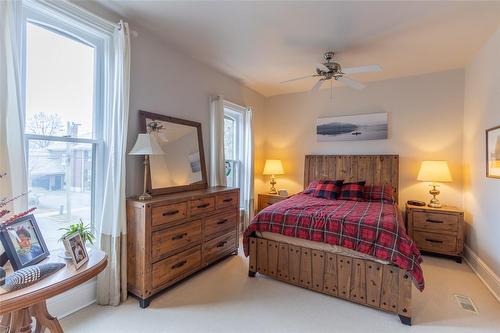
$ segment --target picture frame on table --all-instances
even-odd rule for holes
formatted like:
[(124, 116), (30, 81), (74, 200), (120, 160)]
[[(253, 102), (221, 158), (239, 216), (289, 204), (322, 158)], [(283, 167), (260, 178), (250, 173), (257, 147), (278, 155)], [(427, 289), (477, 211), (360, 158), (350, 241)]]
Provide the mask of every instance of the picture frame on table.
[(44, 240), (35, 218), (33, 214), (31, 214), (20, 218), (1, 229), (0, 234), (0, 239), (6, 255), (11, 264), (12, 268), (16, 271), (22, 268), (36, 264), (48, 257), (50, 253)]
[(80, 234), (76, 232), (64, 238), (63, 240), (66, 251), (70, 253), (73, 263), (77, 270), (86, 263), (88, 262), (89, 258), (87, 251)]
[(486, 176), (490, 178), (495, 178), (500, 179), (500, 125), (486, 130)]

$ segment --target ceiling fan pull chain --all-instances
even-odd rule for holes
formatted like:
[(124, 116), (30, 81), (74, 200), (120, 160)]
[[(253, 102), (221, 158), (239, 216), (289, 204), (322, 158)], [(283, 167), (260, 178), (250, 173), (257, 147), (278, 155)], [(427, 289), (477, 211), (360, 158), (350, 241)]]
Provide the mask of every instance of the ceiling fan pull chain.
[(331, 87), (330, 92), (330, 101), (332, 101), (333, 97), (333, 81), (331, 78), (330, 83)]

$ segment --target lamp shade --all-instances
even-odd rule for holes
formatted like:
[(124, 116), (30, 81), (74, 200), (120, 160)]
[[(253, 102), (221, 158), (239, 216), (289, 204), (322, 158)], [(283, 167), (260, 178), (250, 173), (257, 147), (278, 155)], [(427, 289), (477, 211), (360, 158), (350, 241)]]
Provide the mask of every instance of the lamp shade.
[(451, 174), (448, 165), (447, 161), (422, 161), (419, 172), (417, 178), (418, 181), (435, 182), (451, 182), (452, 180)]
[(129, 153), (131, 155), (160, 155), (164, 154), (164, 152), (158, 143), (153, 135), (147, 134), (139, 134), (135, 144)]
[(265, 175), (280, 175), (284, 174), (284, 170), (283, 167), (281, 160), (266, 160), (263, 173)]

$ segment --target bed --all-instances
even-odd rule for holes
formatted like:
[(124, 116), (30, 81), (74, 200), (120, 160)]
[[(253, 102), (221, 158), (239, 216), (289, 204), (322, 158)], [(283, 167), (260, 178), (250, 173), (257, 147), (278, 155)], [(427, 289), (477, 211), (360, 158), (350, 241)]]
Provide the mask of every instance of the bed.
[[(420, 266), (422, 259), (414, 243), (406, 234), (402, 217), (397, 204), (384, 202), (365, 202), (341, 200), (325, 200), (302, 192), (288, 199), (268, 207), (255, 216), (244, 234), (244, 253), (249, 256), (249, 276), (253, 277), (257, 272), (288, 283), (378, 309), (397, 314), (403, 324), (411, 325), (411, 292), (413, 283), (420, 291), (424, 288), (423, 273)], [(342, 179), (346, 182), (365, 180), (367, 185), (392, 184), (395, 198), (397, 203), (399, 175), (399, 155), (307, 155), (305, 159), (304, 178), (304, 189), (312, 181), (325, 178)]]

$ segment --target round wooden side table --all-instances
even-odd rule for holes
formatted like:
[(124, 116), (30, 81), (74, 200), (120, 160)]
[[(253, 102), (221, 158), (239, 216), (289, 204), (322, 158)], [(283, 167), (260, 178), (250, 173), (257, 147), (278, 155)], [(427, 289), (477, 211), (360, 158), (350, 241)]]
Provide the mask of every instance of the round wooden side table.
[(36, 318), (36, 323), (35, 332), (43, 332), (47, 328), (52, 333), (58, 333), (63, 332), (61, 325), (57, 319), (49, 314), (46, 304), (46, 300), (64, 292), (87, 281), (96, 276), (107, 266), (107, 257), (104, 252), (93, 248), (89, 253), (89, 261), (77, 270), (71, 261), (67, 261), (61, 258), (56, 254), (52, 254), (41, 263), (56, 262), (63, 262), (67, 265), (52, 275), (28, 287), (0, 295), (0, 314), (2, 317), (0, 324), (0, 333), (32, 332), (32, 317)]

